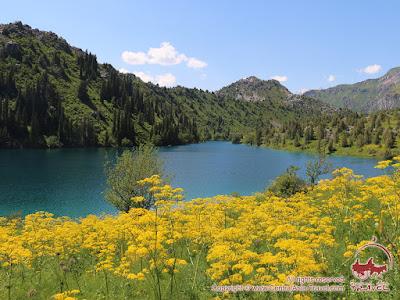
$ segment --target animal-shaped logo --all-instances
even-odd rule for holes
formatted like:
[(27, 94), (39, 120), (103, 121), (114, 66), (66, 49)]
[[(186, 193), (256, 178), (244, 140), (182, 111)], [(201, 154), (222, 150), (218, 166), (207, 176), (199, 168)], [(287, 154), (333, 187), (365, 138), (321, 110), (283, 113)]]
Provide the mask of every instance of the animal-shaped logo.
[(382, 274), (388, 271), (388, 267), (385, 263), (385, 265), (378, 265), (373, 262), (373, 258), (371, 256), (366, 264), (361, 264), (358, 258), (354, 264), (352, 264), (351, 268), (355, 277), (363, 281), (370, 277), (371, 279), (375, 277), (375, 278), (379, 277), (382, 278)]
[[(381, 265), (375, 264), (371, 256), (366, 263), (361, 263), (358, 257), (355, 262), (350, 266), (354, 276), (362, 281), (366, 280), (368, 278), (382, 278), (382, 274), (388, 271), (388, 264)], [(358, 250), (355, 254), (355, 258), (359, 253), (359, 252), (368, 247), (374, 247), (382, 249), (385, 253), (388, 258), (389, 262), (389, 266), (391, 270), (393, 264), (391, 255), (387, 248), (375, 242), (377, 237), (373, 237), (372, 242), (361, 247)]]

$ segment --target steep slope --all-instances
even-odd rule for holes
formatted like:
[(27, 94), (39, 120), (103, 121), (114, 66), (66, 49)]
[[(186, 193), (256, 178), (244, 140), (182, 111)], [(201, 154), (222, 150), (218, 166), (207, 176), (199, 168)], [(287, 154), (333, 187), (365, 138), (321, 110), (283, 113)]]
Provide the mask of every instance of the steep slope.
[(234, 94), (220, 92), (216, 93), (181, 87), (167, 88), (144, 82), (132, 74), (121, 74), (110, 65), (98, 63), (95, 55), (69, 45), (64, 39), (51, 32), (44, 32), (18, 22), (0, 26), (0, 147), (18, 148), (23, 147), (73, 147), (134, 145), (144, 142), (150, 142), (157, 145), (174, 145), (214, 139), (230, 139), (233, 134), (244, 134), (269, 124), (277, 124), (290, 120), (297, 120), (326, 111), (333, 111), (330, 106), (310, 98), (292, 95), (287, 89), (275, 81), (260, 81), (259, 86), (251, 87), (252, 93), (260, 98), (249, 101)]
[(331, 88), (319, 90), (311, 90), (306, 92), (305, 95), (319, 99), (336, 107), (341, 107), (360, 112), (368, 113), (380, 110), (400, 107), (400, 66), (389, 70), (386, 74), (379, 78), (366, 80), (358, 83), (345, 85), (340, 85)]

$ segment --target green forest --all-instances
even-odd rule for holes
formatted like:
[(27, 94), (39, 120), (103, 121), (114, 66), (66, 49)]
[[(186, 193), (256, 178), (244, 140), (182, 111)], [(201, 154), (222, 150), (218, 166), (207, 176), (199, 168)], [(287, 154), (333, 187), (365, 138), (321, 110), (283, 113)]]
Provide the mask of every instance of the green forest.
[(262, 129), (257, 130), (248, 134), (243, 138), (237, 137), (231, 141), (238, 143), (241, 142), (248, 144), (295, 151), (304, 151), (322, 154), (329, 154), (348, 155), (368, 157), (376, 157), (390, 159), (399, 154), (398, 132), (400, 128), (400, 108), (384, 111), (380, 111), (368, 115), (359, 113), (339, 113), (310, 118), (301, 122), (295, 121), (290, 121), (286, 122), (280, 126), (274, 126), (270, 125)]

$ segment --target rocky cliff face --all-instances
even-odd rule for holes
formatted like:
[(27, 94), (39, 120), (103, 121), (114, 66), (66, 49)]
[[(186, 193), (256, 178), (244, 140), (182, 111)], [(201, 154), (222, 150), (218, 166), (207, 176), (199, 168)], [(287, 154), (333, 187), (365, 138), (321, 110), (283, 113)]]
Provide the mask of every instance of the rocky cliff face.
[(333, 105), (333, 106), (345, 108), (360, 112), (367, 112), (365, 113), (375, 112), (379, 110), (395, 108), (396, 107), (400, 107), (400, 67), (398, 67), (390, 70), (380, 78), (366, 80), (355, 84), (347, 85), (340, 85), (328, 89), (307, 91), (305, 95), (316, 98)]

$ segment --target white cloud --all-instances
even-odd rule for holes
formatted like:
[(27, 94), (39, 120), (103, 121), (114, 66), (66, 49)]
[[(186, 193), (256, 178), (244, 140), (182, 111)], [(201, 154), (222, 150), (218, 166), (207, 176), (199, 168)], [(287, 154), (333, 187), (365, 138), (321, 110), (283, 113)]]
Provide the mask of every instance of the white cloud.
[(120, 68), (119, 71), (121, 73), (126, 74), (131, 73), (131, 72), (124, 68)]
[(143, 72), (133, 72), (134, 75), (138, 77), (143, 81), (146, 82), (150, 82), (154, 80), (154, 78), (150, 75), (152, 74), (147, 74)]
[(187, 62), (187, 66), (191, 68), (198, 69), (199, 69), (203, 68), (207, 66), (207, 63), (194, 58), (189, 58), (189, 60)]
[(280, 82), (285, 82), (287, 80), (287, 76), (272, 76), (271, 78)]
[(373, 74), (378, 73), (381, 69), (382, 67), (379, 65), (375, 64), (375, 65), (368, 66), (362, 70), (364, 72), (369, 74)]
[(335, 76), (334, 75), (330, 75), (328, 79), (326, 79), (330, 82), (333, 82), (335, 80)]
[(169, 73), (164, 74), (160, 75), (156, 75), (154, 79), (154, 77), (150, 72), (144, 73), (146, 72), (141, 72), (137, 71), (132, 73), (143, 81), (146, 82), (151, 82), (159, 84), (161, 86), (170, 86), (174, 85), (176, 81), (176, 77), (173, 74)]
[(206, 67), (207, 63), (197, 59), (188, 57), (184, 54), (180, 53), (168, 42), (163, 42), (159, 48), (150, 48), (147, 53), (141, 52), (136, 52), (124, 51), (121, 55), (124, 62), (128, 64), (136, 65), (140, 65), (148, 63), (151, 64), (157, 64), (165, 66), (170, 66), (179, 64), (183, 62), (187, 62), (188, 67), (196, 69), (200, 69)]
[(205, 80), (207, 76), (207, 74), (202, 74), (200, 77), (201, 80)]
[(297, 89), (296, 94), (301, 95), (308, 91), (309, 91), (309, 89), (303, 88), (298, 90)]
[(133, 65), (141, 65), (145, 64), (149, 60), (147, 56), (144, 52), (140, 52), (134, 53), (135, 52), (124, 51), (122, 54), (122, 58), (125, 63)]
[(168, 42), (163, 42), (160, 48), (151, 48), (148, 52), (149, 59), (149, 63), (154, 64), (159, 64), (165, 66), (175, 65), (181, 63), (182, 61), (186, 61), (189, 59), (183, 54), (179, 54), (179, 52)]
[(176, 81), (176, 77), (170, 73), (168, 73), (161, 75), (157, 75), (156, 78), (156, 82), (161, 86), (172, 86)]

